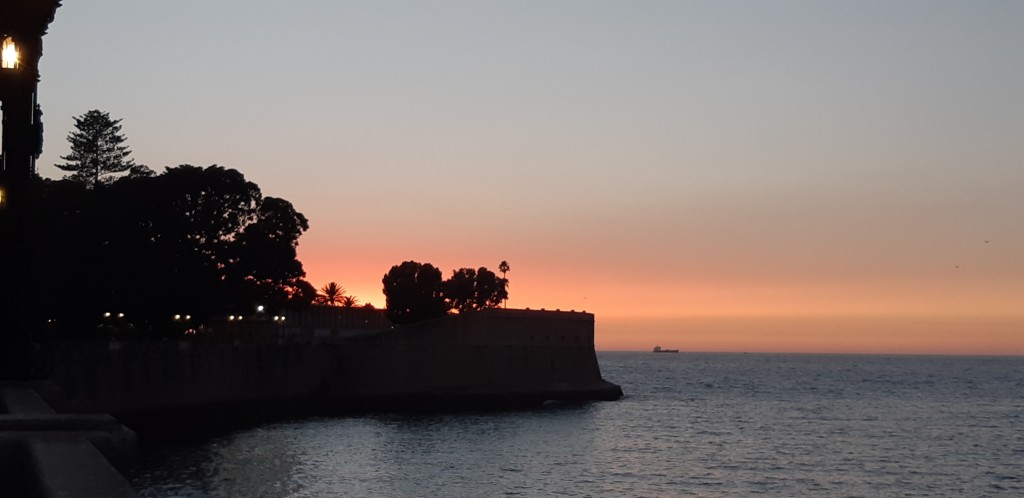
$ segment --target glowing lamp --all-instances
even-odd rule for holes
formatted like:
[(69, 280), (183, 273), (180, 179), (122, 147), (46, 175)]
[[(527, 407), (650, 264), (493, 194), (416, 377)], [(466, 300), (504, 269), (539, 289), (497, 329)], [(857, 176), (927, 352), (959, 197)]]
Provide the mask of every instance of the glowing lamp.
[(0, 45), (0, 68), (5, 69), (18, 69), (19, 65), (19, 54), (17, 46), (12, 37), (5, 37)]

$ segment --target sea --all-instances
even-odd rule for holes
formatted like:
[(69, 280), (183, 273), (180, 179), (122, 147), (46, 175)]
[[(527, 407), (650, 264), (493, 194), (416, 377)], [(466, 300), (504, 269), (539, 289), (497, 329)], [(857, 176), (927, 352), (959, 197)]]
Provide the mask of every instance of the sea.
[(144, 497), (199, 497), (638, 496), (864, 496), (1024, 496), (1024, 357), (888, 356), (851, 355), (598, 352), (603, 378), (621, 385), (626, 395), (619, 401), (575, 404), (553, 403), (525, 411), (412, 414), (390, 413), (284, 421), (240, 430), (206, 439), (151, 447), (127, 474), (131, 482)]

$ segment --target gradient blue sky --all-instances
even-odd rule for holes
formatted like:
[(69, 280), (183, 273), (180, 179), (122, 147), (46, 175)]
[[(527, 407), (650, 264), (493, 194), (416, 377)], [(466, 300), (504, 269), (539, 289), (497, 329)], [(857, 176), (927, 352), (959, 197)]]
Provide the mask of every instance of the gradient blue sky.
[(408, 259), (431, 262), (444, 269), (511, 262), (511, 306), (583, 309), (597, 313), (599, 348), (622, 349), (664, 346), (703, 350), (1024, 353), (1024, 1), (780, 1), (338, 2), (66, 0), (44, 41), (40, 90), (46, 128), (46, 151), (38, 163), (43, 176), (56, 177), (73, 116), (98, 108), (122, 118), (136, 160), (152, 167), (219, 164), (239, 169), (271, 195), (287, 198), (310, 218), (312, 228), (300, 241), (300, 255), (314, 284), (338, 281), (363, 301), (383, 305), (379, 278), (390, 266)]

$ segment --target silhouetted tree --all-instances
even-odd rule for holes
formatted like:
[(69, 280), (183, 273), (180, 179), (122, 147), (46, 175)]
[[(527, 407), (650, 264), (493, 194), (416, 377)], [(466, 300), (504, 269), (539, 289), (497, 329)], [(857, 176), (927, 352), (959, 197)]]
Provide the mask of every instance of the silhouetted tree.
[(108, 176), (131, 171), (137, 174), (145, 172), (149, 168), (141, 169), (128, 157), (131, 153), (130, 149), (124, 144), (125, 138), (121, 131), (121, 119), (111, 119), (108, 113), (97, 110), (91, 110), (80, 116), (74, 117), (76, 131), (70, 132), (67, 138), (70, 144), (71, 151), (69, 155), (60, 157), (67, 163), (54, 165), (59, 169), (73, 173), (65, 178), (87, 185), (90, 189), (113, 180)]
[(123, 177), (102, 189), (90, 189), (75, 181), (46, 182), (42, 229), (45, 234), (46, 261), (41, 280), (75, 282), (76, 298), (51, 305), (50, 315), (73, 325), (74, 320), (92, 324), (103, 311), (123, 311), (134, 323), (159, 323), (176, 314), (190, 314), (197, 322), (219, 314), (247, 312), (259, 303), (270, 309), (309, 304), (316, 292), (303, 278), (305, 274), (296, 256), (297, 239), (308, 227), (307, 219), (285, 200), (272, 197), (263, 198), (258, 186), (248, 181), (238, 171), (217, 166), (203, 168), (187, 165), (168, 169), (160, 175)]
[(471, 268), (462, 268), (453, 271), (452, 276), (443, 282), (442, 286), (444, 297), (450, 304), (452, 308), (461, 312), (472, 310), (476, 307), (476, 289), (477, 271)]
[(231, 272), (232, 281), (238, 282), (245, 288), (253, 289), (255, 302), (260, 302), (277, 309), (296, 303), (290, 298), (306, 274), (297, 258), (297, 242), (302, 233), (308, 229), (308, 221), (302, 214), (297, 212), (289, 201), (274, 197), (265, 197), (259, 203), (255, 220), (245, 226), (237, 237), (229, 242), (232, 249), (228, 253), (232, 264), (227, 266)]
[(317, 295), (317, 291), (314, 286), (307, 281), (299, 278), (289, 289), (288, 303), (290, 307), (304, 307), (313, 303)]
[(497, 277), (495, 273), (483, 266), (478, 269), (462, 268), (454, 271), (451, 277), (443, 283), (444, 296), (455, 310), (462, 312), (499, 306), (507, 296), (505, 279)]
[(475, 308), (478, 309), (498, 307), (508, 297), (507, 288), (507, 280), (499, 277), (493, 272), (484, 267), (480, 267), (476, 273), (476, 279), (474, 287)]
[(315, 301), (318, 304), (322, 304), (332, 306), (338, 306), (343, 304), (343, 300), (345, 296), (345, 289), (335, 282), (330, 282), (321, 288)]
[(132, 178), (147, 177), (151, 177), (157, 175), (154, 171), (147, 166), (143, 165), (134, 165), (128, 169), (127, 177)]
[(442, 272), (430, 264), (423, 264), (413, 261), (407, 261), (392, 267), (383, 278), (383, 289), (387, 302), (387, 315), (389, 320), (396, 324), (412, 323), (442, 316), (446, 314), (449, 308), (442, 293)]
[(506, 295), (503, 301), (506, 308), (507, 306), (507, 298), (508, 280), (506, 274), (510, 271), (510, 267), (507, 261), (502, 260), (499, 265), (499, 270), (502, 274), (502, 278), (505, 290)]
[(354, 296), (350, 295), (344, 295), (341, 300), (341, 306), (347, 308), (351, 308), (355, 307), (358, 303), (358, 299)]

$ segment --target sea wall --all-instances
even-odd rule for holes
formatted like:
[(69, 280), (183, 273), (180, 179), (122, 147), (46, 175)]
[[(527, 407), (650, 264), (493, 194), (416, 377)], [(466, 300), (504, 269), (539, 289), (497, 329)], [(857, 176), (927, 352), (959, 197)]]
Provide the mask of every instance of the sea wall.
[(520, 310), (486, 310), (404, 327), (397, 327), (385, 334), (369, 335), (353, 339), (341, 356), (339, 384), (332, 387), (334, 391), (352, 395), (375, 397), (429, 394), (445, 397), (473, 396), (529, 400), (529, 398), (564, 399), (576, 397), (604, 399), (619, 397), (618, 390), (602, 380), (593, 345), (594, 316), (588, 313)]
[(337, 346), (306, 344), (253, 343), (213, 340), (154, 341), (145, 340), (124, 340), (111, 342), (85, 341), (68, 341), (54, 345), (54, 366), (49, 379), (60, 388), (60, 396), (49, 402), (61, 411), (81, 413), (110, 413), (125, 419), (164, 411), (189, 410), (263, 401), (285, 402), (309, 399), (331, 370), (331, 353)]
[(497, 309), (449, 316), (429, 322), (339, 338), (266, 336), (261, 339), (194, 338), (180, 341), (123, 340), (114, 342), (68, 341), (53, 345), (51, 380), (61, 389), (60, 399), (53, 400), (62, 411), (110, 413), (129, 421), (157, 416), (214, 417), (228, 407), (258, 407), (258, 412), (319, 411), (344, 411), (378, 407), (415, 408), (486, 405), (526, 405), (551, 400), (586, 399), (616, 399), (622, 390), (602, 379), (593, 346), (594, 315), (588, 313)]

